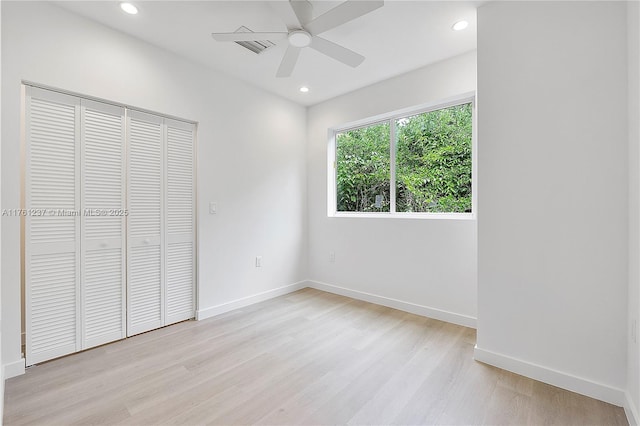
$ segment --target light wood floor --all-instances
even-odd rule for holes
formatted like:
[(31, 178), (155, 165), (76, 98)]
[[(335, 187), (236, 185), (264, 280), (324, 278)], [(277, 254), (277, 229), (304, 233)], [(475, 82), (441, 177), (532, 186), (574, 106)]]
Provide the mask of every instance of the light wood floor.
[(500, 424), (622, 425), (628, 423), (621, 408), (544, 384), (473, 361), (472, 354), (475, 338), (474, 330), (311, 289), (305, 289), (297, 292), (200, 322), (189, 321), (30, 368), (25, 375), (7, 380), (5, 392), (4, 424), (129, 424), (133, 425), (184, 424)]

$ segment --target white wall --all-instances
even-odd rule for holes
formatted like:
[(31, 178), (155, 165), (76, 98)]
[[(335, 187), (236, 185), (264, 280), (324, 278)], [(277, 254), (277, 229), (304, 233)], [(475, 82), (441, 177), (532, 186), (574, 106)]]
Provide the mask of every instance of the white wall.
[[(2, 350), (2, 318), (1, 311), (2, 313), (1, 298), (1, 290), (0, 292), (0, 419), (4, 418), (3, 417), (4, 401), (4, 383), (5, 379), (3, 363)], [(0, 6), (0, 47), (2, 44), (2, 9)], [(2, 107), (0, 101), (0, 136), (2, 133), (2, 124), (1, 120), (2, 114)], [(1, 174), (1, 148), (0, 151), (0, 188), (2, 183)], [(2, 201), (0, 196), (0, 212), (3, 207)], [(0, 82), (2, 77), (2, 71), (0, 65)], [(1, 265), (1, 243), (0, 245), (0, 267)], [(0, 241), (2, 240), (1, 235), (1, 225), (0, 228)], [(0, 275), (0, 290), (1, 288), (1, 273)]]
[(622, 2), (491, 2), (478, 9), (478, 108), (479, 112), (478, 303), (478, 329), (476, 358), (545, 381), (622, 405), (626, 383), (628, 182), (626, 4)]
[[(22, 79), (163, 113), (198, 121), (198, 263), (199, 281), (198, 304), (205, 317), (216, 306), (301, 281), (306, 277), (306, 175), (305, 166), (306, 110), (302, 107), (180, 58), (172, 54), (46, 3), (2, 1), (2, 208), (19, 208), (20, 144), (20, 85)], [(2, 354), (4, 362), (13, 366), (20, 365), (20, 315), (19, 222), (17, 218), (2, 217)], [(218, 214), (208, 215), (209, 201), (217, 202)], [(263, 267), (258, 269), (254, 265), (256, 255), (263, 255)]]
[[(308, 185), (309, 237), (309, 273), (316, 287), (395, 306), (451, 321), (474, 326), (476, 313), (476, 220), (327, 218), (327, 160), (328, 128), (404, 108), (436, 101), (476, 90), (476, 52), (471, 52), (353, 92), (311, 107), (308, 112)], [(329, 263), (329, 251), (335, 251), (335, 263)]]
[(640, 317), (640, 3), (633, 1), (627, 2), (628, 14), (627, 28), (628, 34), (628, 88), (629, 146), (629, 277), (628, 300), (628, 317), (629, 331), (627, 335), (628, 341), (627, 364), (627, 409), (632, 412), (636, 422), (640, 422), (638, 410), (640, 406), (640, 354), (638, 340), (638, 321)]

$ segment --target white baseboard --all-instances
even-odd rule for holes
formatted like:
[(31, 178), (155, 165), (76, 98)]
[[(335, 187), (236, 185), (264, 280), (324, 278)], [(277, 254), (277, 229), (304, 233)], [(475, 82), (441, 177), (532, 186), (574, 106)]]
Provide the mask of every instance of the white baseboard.
[(208, 318), (240, 308), (257, 303), (286, 294), (308, 287), (308, 281), (301, 281), (293, 284), (284, 286), (232, 301), (218, 305), (202, 309), (196, 310), (196, 320), (202, 320)]
[(422, 316), (440, 320), (471, 328), (476, 328), (476, 318), (439, 309), (403, 301), (395, 299), (354, 290), (316, 281), (308, 281), (309, 287), (328, 292), (360, 300), (392, 308)]
[(631, 397), (631, 395), (627, 392), (625, 392), (625, 401), (623, 406), (625, 411), (626, 416), (630, 426), (640, 426), (640, 418), (638, 408)]
[(415, 304), (372, 294), (353, 290), (321, 282), (309, 280), (305, 280), (292, 284), (214, 306), (197, 310), (196, 315), (196, 320), (202, 320), (208, 318), (240, 308), (293, 292), (308, 287), (380, 305), (389, 307), (422, 316), (436, 319), (472, 328), (476, 328), (476, 318), (469, 316), (454, 313), (430, 307)]
[(614, 387), (576, 376), (505, 355), (482, 349), (476, 345), (474, 352), (474, 360), (482, 362), (539, 381), (622, 407), (625, 405), (625, 391)]
[(4, 364), (3, 367), (3, 373), (4, 379), (9, 379), (20, 375), (25, 374), (25, 359), (21, 358), (20, 360), (10, 363)]

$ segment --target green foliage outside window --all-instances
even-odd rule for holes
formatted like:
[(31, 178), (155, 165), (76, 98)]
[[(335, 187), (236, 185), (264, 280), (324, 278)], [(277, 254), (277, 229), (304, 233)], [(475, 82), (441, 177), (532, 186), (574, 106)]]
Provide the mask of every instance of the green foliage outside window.
[(464, 104), (417, 115), (396, 121), (397, 148), (396, 169), (396, 210), (400, 212), (471, 212), (472, 128), (472, 117), (471, 104)]
[[(336, 149), (337, 157), (336, 166), (338, 179), (337, 194), (337, 211), (348, 212), (373, 212), (378, 211), (389, 212), (390, 204), (390, 139), (389, 122), (378, 124), (353, 130), (338, 134), (336, 140)], [(379, 197), (378, 207), (376, 207), (376, 196)]]
[[(471, 212), (472, 198), (472, 105), (468, 103), (395, 120), (396, 138), (396, 212)], [(339, 133), (336, 140), (337, 212), (390, 212), (390, 134), (389, 121), (379, 124)]]

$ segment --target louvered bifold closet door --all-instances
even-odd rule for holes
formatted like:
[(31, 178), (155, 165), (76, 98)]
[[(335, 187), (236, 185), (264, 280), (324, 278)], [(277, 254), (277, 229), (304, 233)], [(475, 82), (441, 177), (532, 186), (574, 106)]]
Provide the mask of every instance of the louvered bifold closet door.
[(125, 178), (125, 108), (86, 100), (81, 100), (82, 180), (81, 260), (82, 282), (82, 350), (126, 337), (126, 322), (125, 303), (126, 299), (125, 274)]
[(165, 261), (166, 269), (166, 281), (165, 297), (166, 301), (166, 314), (165, 325), (188, 319), (193, 318), (195, 313), (195, 217), (194, 150), (195, 128), (193, 124), (169, 119), (165, 119), (166, 137), (166, 253)]
[(81, 344), (79, 315), (80, 303), (80, 226), (79, 167), (80, 107), (78, 98), (30, 87), (26, 87), (25, 154), (25, 210), (24, 221), (26, 337), (26, 364), (30, 365), (80, 350)]
[(163, 165), (164, 151), (163, 118), (136, 111), (128, 111), (127, 118), (128, 151), (127, 158), (128, 181), (127, 186), (128, 209), (127, 256), (127, 332), (129, 336), (160, 327), (164, 324), (164, 297), (163, 292), (164, 272), (164, 214), (163, 210), (164, 200), (164, 180)]

